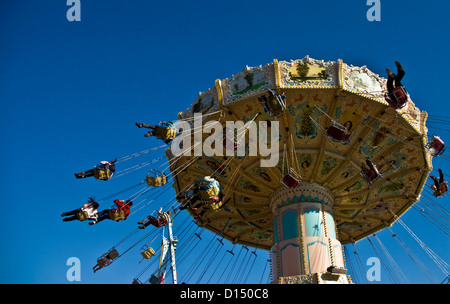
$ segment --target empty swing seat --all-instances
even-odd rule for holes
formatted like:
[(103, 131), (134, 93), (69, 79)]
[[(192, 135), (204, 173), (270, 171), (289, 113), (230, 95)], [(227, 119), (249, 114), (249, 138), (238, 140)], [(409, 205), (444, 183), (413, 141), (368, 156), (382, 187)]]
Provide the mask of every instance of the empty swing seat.
[(281, 181), (287, 188), (295, 188), (299, 183), (299, 181), (289, 174), (288, 174), (284, 176)]
[(149, 247), (147, 249), (141, 252), (141, 256), (142, 255), (144, 259), (149, 259), (155, 255), (155, 252), (153, 248)]
[(433, 134), (433, 138), (428, 144), (428, 148), (430, 148), (434, 150), (433, 152), (433, 156), (438, 156), (442, 154), (445, 150), (445, 146), (443, 141), (438, 136), (434, 135)]
[(337, 126), (333, 125), (331, 125), (331, 126), (327, 128), (327, 136), (332, 138), (338, 141), (344, 141), (345, 137), (346, 134), (344, 129), (338, 128)]
[(281, 180), (281, 183), (287, 187), (288, 188), (294, 188), (299, 184), (301, 180), (301, 176), (292, 168), (290, 168), (289, 173), (284, 176)]

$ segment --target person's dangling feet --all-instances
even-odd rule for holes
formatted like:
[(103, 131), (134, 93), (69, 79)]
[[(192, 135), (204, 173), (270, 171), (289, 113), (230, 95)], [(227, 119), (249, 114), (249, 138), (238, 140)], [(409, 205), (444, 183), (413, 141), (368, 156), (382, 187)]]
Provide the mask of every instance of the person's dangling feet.
[(396, 65), (399, 71), (403, 71), (403, 69), (400, 63), (398, 62), (400, 61), (395, 61), (395, 65)]
[(386, 68), (386, 71), (390, 79), (391, 78), (395, 78), (395, 74), (391, 73), (393, 72), (388, 68)]
[(82, 173), (76, 173), (74, 174), (76, 178), (80, 179), (78, 178), (84, 178), (85, 176), (85, 172), (80, 172)]

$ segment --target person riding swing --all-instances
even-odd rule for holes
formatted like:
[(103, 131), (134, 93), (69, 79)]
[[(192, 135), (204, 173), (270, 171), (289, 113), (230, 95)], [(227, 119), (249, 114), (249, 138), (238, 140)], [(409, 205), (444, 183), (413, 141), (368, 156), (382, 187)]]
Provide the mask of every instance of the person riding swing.
[(147, 137), (154, 136), (162, 140), (167, 144), (169, 144), (176, 136), (178, 132), (174, 125), (172, 121), (168, 121), (166, 122), (160, 122), (159, 125), (152, 125), (144, 123), (140, 123), (136, 122), (136, 126), (140, 128), (144, 127), (145, 128), (151, 129), (151, 130), (143, 136)]
[(448, 186), (446, 181), (444, 179), (443, 173), (441, 169), (438, 169), (439, 173), (439, 178), (438, 178), (434, 176), (430, 175), (430, 177), (434, 182), (434, 183), (430, 188), (434, 191), (433, 194), (436, 197), (441, 197), (446, 194), (448, 190)]
[(137, 223), (141, 226), (137, 227), (140, 229), (144, 229), (150, 225), (152, 225), (158, 228), (165, 226), (169, 223), (170, 218), (172, 214), (172, 211), (170, 211), (162, 212), (162, 206), (157, 212), (158, 214), (156, 218), (152, 215), (147, 216), (146, 218), (141, 221)]
[(401, 65), (398, 61), (395, 61), (398, 71), (396, 76), (390, 69), (386, 68), (386, 71), (388, 75), (387, 86), (387, 93), (385, 96), (386, 101), (394, 108), (397, 109), (403, 108), (406, 104), (408, 100), (408, 96), (406, 91), (404, 87), (401, 83), (401, 81), (404, 77), (405, 73)]
[(89, 177), (93, 177), (100, 180), (106, 181), (110, 179), (113, 175), (115, 171), (115, 164), (117, 160), (117, 157), (115, 160), (111, 161), (102, 161), (92, 169), (78, 173), (75, 173), (75, 177), (78, 179)]
[(116, 208), (110, 208), (99, 212), (97, 220), (89, 223), (91, 225), (93, 225), (97, 223), (106, 219), (114, 220), (114, 221), (118, 222), (122, 220), (126, 220), (130, 214), (131, 208), (133, 204), (131, 200), (121, 200), (115, 199), (114, 204), (118, 207)]
[(187, 198), (189, 200), (178, 209), (183, 210), (189, 207), (193, 210), (195, 210), (204, 204), (214, 202), (218, 203), (220, 200), (220, 196), (221, 188), (220, 184), (216, 179), (209, 176), (205, 176), (200, 184), (193, 187), (193, 189), (189, 190), (183, 195), (176, 196), (178, 197), (176, 198), (182, 200)]
[(365, 162), (366, 163), (362, 163), (361, 170), (361, 172), (360, 172), (363, 177), (367, 182), (370, 185), (377, 179), (382, 177), (377, 168), (371, 161), (367, 159)]
[(165, 173), (161, 173), (154, 169), (154, 173), (152, 176), (149, 172), (146, 178), (146, 183), (147, 181), (148, 186), (153, 187), (157, 187), (164, 186), (167, 182), (167, 177)]
[(264, 103), (264, 111), (269, 113), (272, 116), (276, 118), (280, 116), (286, 109), (286, 101), (285, 103), (286, 96), (284, 93), (280, 94), (277, 94), (274, 90), (270, 89), (268, 91), (268, 96), (267, 98), (265, 94), (258, 97), (258, 100), (263, 103)]
[(76, 220), (83, 221), (88, 220), (92, 220), (96, 221), (97, 219), (97, 210), (100, 204), (96, 202), (94, 198), (90, 197), (88, 203), (85, 204), (80, 208), (67, 212), (62, 213), (61, 216), (66, 218), (63, 219), (64, 222)]

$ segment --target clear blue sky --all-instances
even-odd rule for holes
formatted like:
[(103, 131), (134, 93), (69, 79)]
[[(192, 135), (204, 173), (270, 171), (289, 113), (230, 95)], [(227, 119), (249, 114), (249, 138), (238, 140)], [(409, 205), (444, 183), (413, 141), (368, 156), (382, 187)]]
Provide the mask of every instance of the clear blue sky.
[[(417, 106), (432, 115), (448, 115), (449, 105), (446, 90), (450, 81), (448, 56), (450, 49), (448, 37), (450, 3), (446, 1), (381, 0), (381, 22), (370, 22), (365, 18), (368, 7), (365, 0), (321, 1), (286, 0), (230, 1), (117, 1), (81, 1), (81, 22), (68, 22), (66, 1), (43, 0), (38, 1), (6, 0), (0, 2), (0, 157), (0, 192), (3, 202), (0, 283), (66, 283), (66, 259), (77, 256), (81, 262), (81, 283), (129, 283), (146, 265), (140, 264), (139, 245), (109, 267), (94, 274), (91, 269), (99, 256), (136, 228), (137, 222), (164, 202), (154, 202), (124, 222), (118, 223), (107, 221), (92, 227), (80, 222), (63, 223), (59, 213), (77, 208), (91, 196), (101, 198), (130, 186), (144, 178), (147, 170), (141, 170), (105, 183), (94, 179), (75, 180), (73, 173), (91, 167), (101, 160), (124, 156), (162, 144), (156, 140), (143, 137), (143, 132), (134, 125), (135, 121), (152, 123), (175, 118), (178, 112), (186, 109), (196, 98), (199, 91), (207, 91), (217, 78), (223, 79), (239, 72), (247, 65), (256, 66), (267, 64), (275, 58), (282, 60), (298, 59), (308, 55), (317, 59), (332, 60), (343, 59), (346, 63), (359, 66), (367, 65), (369, 69), (384, 76), (386, 66), (395, 69), (394, 61), (399, 60), (408, 72), (403, 81)], [(427, 245), (448, 262), (449, 258), (449, 238), (413, 209), (401, 218)], [(413, 283), (427, 282), (387, 231), (378, 234)], [(440, 280), (443, 275), (402, 228), (395, 224), (393, 228), (433, 271)], [(251, 278), (258, 283), (268, 255), (260, 250)], [(364, 240), (356, 244), (363, 261), (374, 254), (368, 242)], [(448, 161), (434, 158), (433, 165), (450, 172)], [(430, 134), (437, 133), (450, 143), (450, 132), (430, 129)], [(161, 197), (162, 201), (172, 198), (176, 194), (171, 190)], [(145, 234), (141, 233), (119, 249), (124, 249)], [(160, 149), (144, 159), (150, 159), (163, 155)], [(439, 204), (448, 208), (449, 201), (448, 197), (439, 200)], [(180, 276), (189, 264), (188, 260), (179, 266)], [(191, 257), (198, 256), (201, 246), (192, 251)], [(111, 200), (100, 206), (106, 208), (113, 204)], [(382, 282), (391, 283), (385, 275)], [(201, 242), (209, 242), (210, 235)]]

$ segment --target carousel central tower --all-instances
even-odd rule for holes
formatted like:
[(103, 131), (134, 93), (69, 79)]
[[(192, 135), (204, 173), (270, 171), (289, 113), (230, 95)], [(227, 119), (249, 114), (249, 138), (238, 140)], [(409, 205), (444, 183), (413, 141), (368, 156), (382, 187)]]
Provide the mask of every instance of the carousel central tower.
[(343, 274), (335, 273), (335, 269), (344, 269), (344, 263), (342, 246), (337, 238), (333, 212), (334, 199), (332, 193), (326, 188), (314, 183), (303, 182), (294, 189), (281, 188), (274, 192), (271, 198), (271, 209), (273, 214), (274, 244), (271, 249), (272, 265), (272, 277), (274, 282), (285, 283), (313, 282), (315, 283), (331, 281), (345, 283), (349, 282), (347, 277)]

